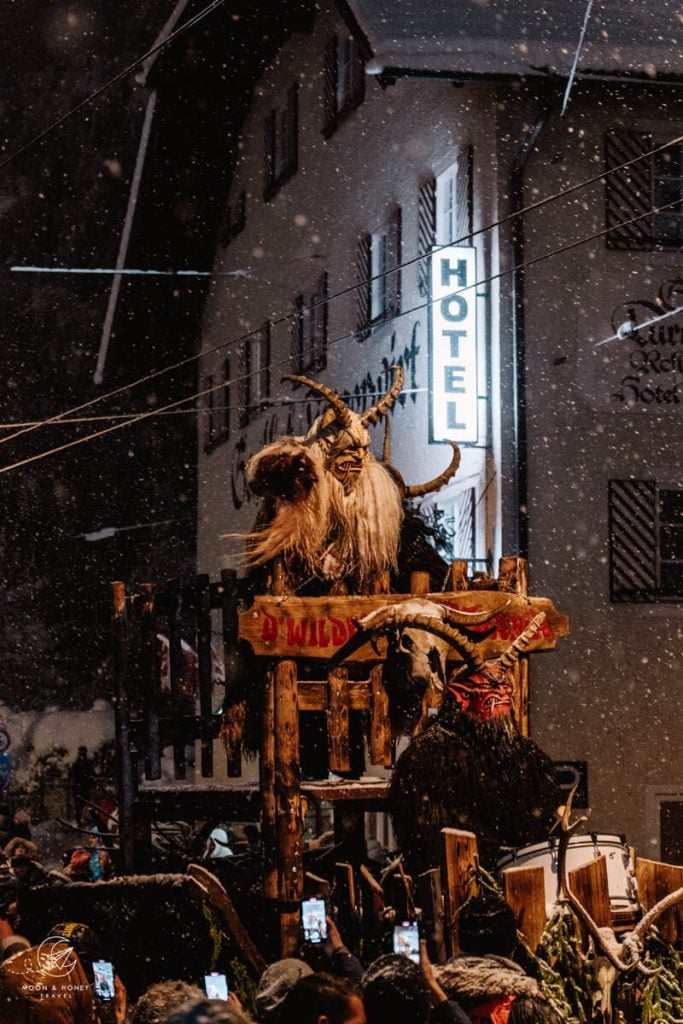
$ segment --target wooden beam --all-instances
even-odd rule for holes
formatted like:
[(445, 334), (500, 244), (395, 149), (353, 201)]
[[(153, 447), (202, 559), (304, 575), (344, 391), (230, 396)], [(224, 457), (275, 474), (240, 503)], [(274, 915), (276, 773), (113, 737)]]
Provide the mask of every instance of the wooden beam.
[(263, 893), (267, 899), (276, 900), (278, 896), (275, 777), (275, 673), (272, 668), (266, 673), (264, 681), (264, 698), (261, 748), (259, 762), (260, 787), (262, 799), (261, 836), (264, 848)]
[(383, 665), (377, 665), (372, 667), (369, 684), (371, 717), (370, 728), (370, 760), (372, 765), (382, 765), (388, 768), (392, 767), (392, 739), (389, 715), (389, 701), (383, 681)]
[[(327, 660), (355, 634), (354, 620), (387, 605), (393, 605), (409, 599), (411, 595), (387, 594), (374, 596), (333, 596), (302, 598), (290, 597), (284, 603), (271, 596), (257, 596), (249, 610), (240, 615), (239, 636), (250, 643), (256, 655), (268, 657), (291, 657)], [(553, 650), (558, 638), (568, 634), (568, 618), (559, 613), (549, 599), (529, 597), (512, 593), (502, 594), (496, 590), (480, 590), (427, 594), (425, 599), (470, 611), (501, 609), (486, 627), (492, 631), (477, 645), (486, 658), (500, 655), (540, 610), (546, 613), (546, 623), (532, 642), (530, 650)], [(348, 661), (375, 662), (381, 660), (368, 644), (349, 655)]]
[(444, 827), (442, 831), (443, 841), (443, 854), (442, 871), (445, 902), (445, 932), (449, 955), (456, 955), (460, 950), (458, 936), (458, 916), (460, 909), (473, 892), (475, 887), (473, 870), (478, 863), (478, 850), (476, 837), (473, 833)]
[[(528, 736), (530, 727), (529, 710), (529, 664), (528, 655), (523, 655), (512, 669), (513, 685), (512, 698), (515, 720), (522, 735)], [(526, 559), (515, 556), (502, 556), (499, 561), (498, 587), (500, 591), (512, 593), (526, 597), (528, 590), (528, 564)]]
[(236, 945), (246, 966), (254, 979), (258, 981), (265, 970), (267, 965), (243, 924), (227, 892), (217, 877), (204, 867), (196, 864), (190, 864), (187, 869), (187, 874), (198, 882), (205, 891), (210, 902), (218, 911), (226, 927), (226, 931)]
[(348, 772), (350, 768), (349, 723), (348, 672), (345, 668), (336, 668), (331, 671), (328, 676), (329, 703), (327, 716), (329, 767), (332, 772)]
[(437, 867), (418, 876), (416, 888), (416, 899), (418, 906), (422, 908), (422, 925), (428, 944), (428, 948), (431, 962), (442, 964), (446, 962), (447, 956), (444, 925), (444, 901), (441, 871)]
[(546, 912), (545, 875), (543, 867), (513, 867), (502, 871), (502, 884), (505, 898), (515, 914), (518, 930), (522, 932), (531, 951), (536, 950), (547, 921)]
[(303, 831), (299, 782), (299, 732), (297, 698), (297, 665), (293, 660), (281, 660), (275, 666), (275, 779), (276, 829), (278, 849), (278, 898), (284, 902), (295, 902), (301, 899), (303, 888)]

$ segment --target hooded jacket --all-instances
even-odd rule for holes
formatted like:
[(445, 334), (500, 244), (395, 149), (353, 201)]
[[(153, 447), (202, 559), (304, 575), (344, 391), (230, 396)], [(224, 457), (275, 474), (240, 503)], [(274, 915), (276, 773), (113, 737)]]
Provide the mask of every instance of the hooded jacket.
[(50, 937), (38, 945), (21, 951), (10, 957), (0, 965), (0, 1021), (4, 1024), (97, 1024), (95, 1008), (90, 984), (78, 956), (65, 940)]
[(517, 964), (505, 958), (493, 955), (481, 956), (459, 955), (440, 967), (435, 966), (434, 973), (437, 980), (449, 997), (456, 999), (467, 1013), (473, 1024), (507, 1024), (514, 999), (520, 995), (534, 996), (538, 994), (538, 986), (535, 980), (527, 976)]

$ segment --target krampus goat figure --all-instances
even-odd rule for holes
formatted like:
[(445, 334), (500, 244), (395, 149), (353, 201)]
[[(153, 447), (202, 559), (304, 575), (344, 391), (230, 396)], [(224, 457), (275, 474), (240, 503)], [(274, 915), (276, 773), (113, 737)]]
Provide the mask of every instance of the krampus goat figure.
[(284, 379), (305, 384), (326, 400), (330, 408), (316, 420), (306, 436), (280, 438), (252, 457), (247, 468), (247, 481), (252, 491), (264, 499), (254, 530), (247, 537), (246, 566), (253, 569), (281, 556), (286, 571), (288, 588), (298, 589), (309, 580), (323, 581), (328, 589), (343, 582), (352, 593), (368, 593), (377, 587), (377, 581), (396, 568), (406, 498), (415, 498), (439, 489), (453, 477), (460, 462), (460, 452), (455, 444), (452, 462), (446, 471), (426, 485), (406, 486), (397, 470), (375, 459), (370, 449), (369, 426), (386, 416), (399, 396), (404, 380), (403, 370), (395, 365), (392, 388), (374, 405), (360, 416), (351, 410), (334, 390), (305, 376), (289, 376)]
[[(476, 833), (482, 860), (492, 865), (502, 850), (545, 839), (561, 799), (552, 762), (534, 742), (518, 733), (512, 714), (512, 688), (507, 674), (531, 642), (545, 617), (538, 615), (499, 659), (484, 660), (475, 643), (465, 637), (463, 622), (446, 621), (446, 616), (463, 615), (447, 608), (443, 617), (401, 611), (401, 605), (391, 608), (392, 628), (399, 631), (387, 654), (389, 660), (402, 650), (411, 655), (416, 645), (405, 644), (410, 635), (422, 630), (453, 648), (464, 661), (447, 676), (445, 672), (445, 657), (441, 643), (432, 647), (434, 668), (445, 677), (444, 696), (439, 712), (398, 758), (390, 786), (390, 804), (395, 832), (409, 872), (415, 875), (440, 864), (441, 828), (453, 826)], [(375, 612), (375, 622), (360, 621), (361, 630), (369, 625), (371, 632), (386, 631), (387, 623)], [(418, 681), (423, 674), (418, 665)]]

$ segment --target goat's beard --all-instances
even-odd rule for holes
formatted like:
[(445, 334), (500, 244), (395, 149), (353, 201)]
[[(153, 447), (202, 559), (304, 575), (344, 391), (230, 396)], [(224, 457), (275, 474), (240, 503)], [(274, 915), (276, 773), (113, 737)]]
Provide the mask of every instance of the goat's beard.
[[(299, 444), (298, 448), (310, 458), (316, 478), (309, 490), (290, 501), (275, 500), (270, 521), (247, 535), (246, 564), (250, 568), (265, 564), (278, 556), (283, 557), (288, 574), (295, 579), (306, 575), (331, 581), (346, 580), (362, 592), (368, 589), (373, 579), (382, 572), (396, 570), (403, 511), (400, 491), (390, 473), (369, 453), (353, 487), (347, 494), (343, 483), (325, 468), (325, 454), (317, 444), (306, 448)], [(293, 442), (281, 442), (290, 450), (295, 453)]]

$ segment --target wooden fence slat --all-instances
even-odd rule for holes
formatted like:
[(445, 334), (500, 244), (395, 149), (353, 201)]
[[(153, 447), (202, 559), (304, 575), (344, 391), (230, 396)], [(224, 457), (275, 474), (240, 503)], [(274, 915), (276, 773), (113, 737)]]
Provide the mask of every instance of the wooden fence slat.
[(213, 745), (212, 732), (213, 720), (212, 697), (211, 618), (210, 593), (210, 579), (206, 573), (195, 577), (195, 606), (196, 610), (200, 716), (201, 724), (200, 728), (201, 772), (202, 777), (211, 777), (213, 773)]
[(442, 831), (443, 841), (443, 882), (445, 901), (445, 920), (446, 939), (449, 953), (452, 957), (460, 951), (458, 937), (458, 912), (473, 891), (474, 885), (472, 869), (476, 867), (478, 856), (477, 838), (473, 833), (444, 827)]
[(143, 697), (143, 721), (146, 740), (145, 761), (145, 776), (149, 781), (158, 780), (161, 776), (160, 694), (161, 687), (159, 658), (156, 636), (156, 614), (154, 585), (150, 583), (142, 583), (139, 588), (142, 595), (141, 620), (140, 620)]
[(444, 924), (444, 902), (441, 872), (437, 867), (418, 876), (416, 887), (416, 902), (422, 909), (422, 921), (421, 925), (428, 942), (429, 957), (432, 962), (443, 964), (447, 958)]
[(174, 581), (174, 585), (169, 588), (171, 600), (171, 608), (168, 619), (170, 688), (173, 720), (173, 746), (174, 778), (186, 779), (185, 742), (183, 715), (184, 710), (183, 706), (181, 685), (183, 670), (183, 662), (180, 613), (182, 599), (179, 581)]
[[(227, 696), (234, 681), (238, 666), (238, 655), (239, 621), (238, 615), (239, 605), (237, 574), (235, 570), (222, 569), (221, 573), (220, 600), (224, 662), (225, 690)], [(229, 778), (238, 778), (242, 775), (241, 746), (235, 745), (234, 749), (229, 750), (227, 756), (227, 774)]]
[(204, 867), (200, 865), (190, 864), (187, 869), (187, 874), (201, 885), (211, 903), (219, 912), (230, 936), (239, 950), (242, 958), (255, 980), (259, 980), (267, 965), (239, 916), (226, 890), (218, 878)]
[(611, 927), (611, 906), (609, 896), (608, 880), (606, 859), (603, 855), (575, 869), (568, 871), (568, 877), (569, 887), (594, 920), (598, 927)]
[(348, 671), (343, 668), (335, 668), (328, 674), (329, 703), (327, 715), (329, 767), (332, 772), (346, 772), (350, 770), (349, 724), (349, 704), (347, 687), (348, 679)]
[(276, 824), (279, 853), (279, 899), (286, 902), (301, 900), (303, 882), (303, 838), (299, 776), (299, 730), (297, 700), (297, 665), (293, 660), (282, 660), (277, 663), (275, 669), (275, 776)]
[[(512, 698), (514, 715), (521, 734), (525, 736), (529, 736), (529, 661), (528, 656), (522, 656), (512, 670), (513, 684)], [(516, 556), (502, 556), (499, 561), (498, 585), (500, 590), (525, 596), (528, 594), (528, 564), (526, 559)]]
[(278, 881), (277, 862), (275, 776), (275, 673), (273, 668), (266, 673), (264, 681), (264, 701), (262, 731), (262, 742), (259, 763), (260, 789), (262, 798), (261, 835), (264, 851), (263, 890), (265, 898), (274, 900), (278, 899)]
[(502, 883), (505, 899), (512, 909), (517, 920), (518, 930), (522, 932), (532, 952), (536, 950), (546, 923), (545, 873), (543, 867), (513, 867), (502, 871)]
[[(636, 858), (635, 870), (639, 901), (644, 910), (648, 910), (668, 894), (683, 886), (683, 866), (673, 865), (641, 858)], [(683, 948), (683, 904), (679, 903), (657, 920), (656, 925), (664, 939), (679, 950)]]
[(134, 808), (136, 785), (130, 738), (130, 714), (128, 698), (128, 632), (125, 583), (119, 581), (112, 583), (113, 661), (114, 665), (115, 687), (114, 711), (116, 730), (116, 764), (119, 805), (119, 839), (124, 871), (130, 873), (134, 870), (135, 853)]
[(383, 682), (383, 665), (377, 665), (371, 670), (370, 677), (371, 722), (370, 727), (370, 760), (373, 765), (382, 765), (388, 768), (392, 766), (392, 742), (388, 698)]

